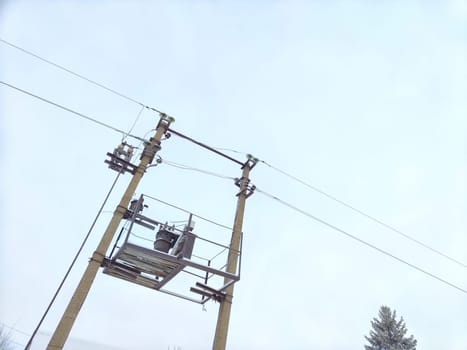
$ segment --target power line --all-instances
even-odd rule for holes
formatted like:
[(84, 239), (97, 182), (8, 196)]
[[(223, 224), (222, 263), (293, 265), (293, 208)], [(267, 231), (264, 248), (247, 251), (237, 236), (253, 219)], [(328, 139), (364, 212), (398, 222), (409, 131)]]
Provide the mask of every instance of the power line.
[(130, 135), (137, 123), (140, 118), (145, 107), (143, 105), (139, 111), (132, 125), (129, 130), (123, 138), (123, 141)]
[(192, 213), (187, 210), (164, 201), (152, 196), (148, 195), (144, 195), (144, 197), (146, 197), (161, 203), (179, 210), (188, 214), (192, 214), (193, 216), (205, 221), (213, 224), (228, 230), (230, 231), (234, 229), (233, 228), (223, 224), (219, 223), (216, 222), (194, 213)]
[(47, 307), (38, 324), (32, 334), (26, 346), (25, 345), (25, 350), (29, 349), (35, 336), (43, 322), (60, 291), (69, 275), (87, 241), (99, 217), (103, 210), (105, 205), (113, 190), (121, 174), (121, 170), (117, 175), (108, 192), (102, 204), (85, 237), (74, 257), (64, 276), (52, 298)]
[(0, 41), (7, 45), (31, 56), (46, 63), (64, 71), (77, 77), (90, 83), (127, 100), (137, 104), (143, 107), (154, 111), (158, 113), (163, 113), (155, 108), (147, 105), (141, 102), (126, 95), (108, 87), (102, 84), (75, 72), (63, 66), (42, 57), (34, 53), (19, 46), (9, 42), (1, 38), (0, 37)]
[(232, 180), (236, 179), (233, 177), (220, 174), (201, 169), (188, 166), (178, 163), (166, 160), (161, 158), (162, 162), (170, 166), (175, 167), (180, 169), (194, 171), (209, 175), (220, 178)]
[[(274, 166), (263, 160), (258, 160), (263, 164), (289, 178), (330, 199), (373, 221), (395, 233), (431, 251), (436, 254), (445, 258), (465, 268), (467, 268), (466, 264), (446, 254), (411, 236), (373, 216), (368, 214), (363, 211), (332, 195), (316, 187), (311, 185), (303, 180), (289, 173)], [(239, 154), (247, 154), (247, 153), (228, 148), (222, 148), (216, 147), (217, 150), (223, 150), (228, 151)]]
[[(273, 199), (290, 208), (299, 212), (304, 215), (309, 217), (337, 231), (346, 235), (351, 238), (376, 250), (379, 252), (384, 254), (417, 270), (418, 271), (423, 273), (442, 282), (463, 292), (467, 294), (467, 291), (429, 272), (422, 269), (417, 266), (410, 263), (402, 259), (355, 236), (341, 229), (318, 218), (307, 212), (284, 201), (277, 197), (256, 188), (256, 191)], [(181, 168), (187, 170), (191, 170), (201, 172), (213, 176), (218, 176), (228, 178), (227, 176), (223, 176), (199, 169), (186, 166), (187, 165), (179, 164), (178, 168)], [(164, 161), (166, 163), (168, 162)]]
[(345, 202), (314, 186), (313, 186), (297, 177), (286, 172), (278, 168), (273, 166), (266, 162), (262, 160), (259, 161), (274, 170), (298, 182), (312, 190), (319, 193), (324, 196), (342, 205), (382, 226), (399, 235), (429, 250), (467, 269), (467, 265), (460, 261), (456, 259), (451, 257), (444, 253), (414, 238), (409, 235), (386, 223)]
[(227, 151), (238, 154), (247, 155), (249, 154), (246, 152), (238, 151), (230, 148), (214, 147), (213, 148), (220, 151)]
[(169, 128), (168, 131), (176, 135), (193, 143), (212, 152), (221, 156), (238, 164), (242, 166), (245, 164), (241, 162), (219, 151), (214, 148), (192, 138), (188, 137), (188, 136)]
[[(390, 229), (436, 253), (464, 267), (467, 267), (461, 262), (454, 259), (419, 241), (407, 235), (377, 219), (376, 219), (361, 211), (334, 197), (308, 184), (292, 175), (270, 165), (264, 161), (262, 160), (259, 161), (267, 165), (277, 171), (282, 173), (287, 176), (326, 196), (348, 207), (366, 217), (369, 218), (385, 227)], [(182, 164), (176, 163), (165, 161), (162, 161), (169, 165), (180, 168), (186, 170), (190, 170), (200, 172), (209, 175), (224, 178), (232, 178), (227, 176), (221, 175), (200, 169), (187, 166)], [(243, 152), (236, 151), (226, 148), (222, 149), (242, 154)], [(418, 267), (412, 266), (416, 269)], [(257, 191), (261, 192), (260, 190)], [(398, 259), (397, 257), (394, 258)]]
[[(61, 65), (51, 61), (19, 46), (0, 38), (0, 41), (7, 45), (31, 56), (46, 63), (64, 71), (127, 100), (137, 104), (142, 107), (133, 125), (128, 133), (78, 112), (29, 92), (2, 81), (0, 83), (23, 93), (31, 96), (88, 120), (118, 132), (124, 135), (124, 137), (131, 137), (141, 141), (145, 140), (130, 134), (143, 110), (145, 108), (161, 113), (161, 111), (104, 85), (96, 81), (75, 72)], [(467, 265), (414, 238), (374, 217), (331, 195), (278, 168), (277, 168), (262, 160), (260, 161), (271, 168), (317, 192), (375, 222), (425, 248), (467, 269)], [(244, 164), (226, 155), (221, 153), (210, 147), (173, 130), (169, 130), (177, 135), (212, 151), (237, 163), (242, 165)], [(225, 150), (241, 154), (242, 152), (226, 148), (216, 148), (219, 150)], [(193, 170), (208, 173), (199, 169), (183, 167), (178, 167), (188, 170)], [(211, 175), (222, 177), (213, 173)], [(168, 164), (174, 166), (178, 166), (175, 164)]]
[[(467, 269), (467, 265), (460, 261), (447, 255), (423, 242), (414, 238), (392, 226), (387, 224), (380, 220), (329, 194), (282, 170), (271, 165), (265, 161), (260, 161), (271, 168), (321, 194), (338, 203), (381, 225), (397, 234), (445, 258)], [(0, 41), (12, 47), (46, 63), (106, 90), (116, 95), (142, 106), (141, 113), (144, 108), (150, 109), (159, 113), (163, 113), (162, 112), (141, 102), (119, 92), (56, 63), (42, 57), (32, 52), (12, 43), (0, 38)], [(6, 85), (17, 90), (52, 104), (58, 107), (107, 127), (109, 127), (118, 132), (123, 133), (122, 131), (88, 117), (64, 107), (15, 87), (7, 83), (1, 82)], [(240, 154), (245, 153), (227, 148), (211, 148), (199, 142), (189, 138), (172, 130), (170, 130), (176, 134), (210, 150), (224, 150)], [(139, 140), (142, 139), (130, 134), (130, 133), (136, 123), (137, 119), (125, 137), (130, 136)], [(219, 152), (215, 152), (229, 159), (240, 164), (242, 163)]]
[(326, 226), (354, 240), (375, 250), (416, 270), (447, 285), (460, 291), (467, 294), (467, 290), (466, 290), (431, 273), (388, 252), (362, 239), (357, 237), (346, 231), (315, 216), (306, 211), (291, 204), (277, 197), (266, 192), (256, 188), (256, 191), (284, 205)]
[(145, 141), (145, 140), (137, 136), (127, 133), (122, 130), (100, 121), (96, 119), (76, 111), (47, 99), (39, 96), (10, 84), (0, 80), (0, 83), (22, 93), (30, 96), (61, 109), (80, 117), (112, 130), (118, 132), (127, 137), (131, 137), (140, 141)]

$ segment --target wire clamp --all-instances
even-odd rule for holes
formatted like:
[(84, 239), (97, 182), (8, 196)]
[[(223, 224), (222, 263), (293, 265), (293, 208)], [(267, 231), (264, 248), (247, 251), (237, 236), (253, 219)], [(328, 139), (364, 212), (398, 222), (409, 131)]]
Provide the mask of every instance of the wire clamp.
[[(235, 181), (235, 185), (239, 187), (240, 188), (244, 187), (243, 188), (236, 196), (238, 197), (239, 195), (244, 194), (246, 198), (250, 197), (254, 192), (257, 186), (250, 184), (250, 180), (247, 178), (243, 177), (241, 178), (236, 178)], [(246, 184), (243, 184), (243, 182), (246, 182)]]
[(248, 166), (250, 169), (251, 170), (254, 168), (259, 161), (259, 159), (250, 154), (247, 154), (247, 161), (243, 164), (242, 169), (246, 166)]

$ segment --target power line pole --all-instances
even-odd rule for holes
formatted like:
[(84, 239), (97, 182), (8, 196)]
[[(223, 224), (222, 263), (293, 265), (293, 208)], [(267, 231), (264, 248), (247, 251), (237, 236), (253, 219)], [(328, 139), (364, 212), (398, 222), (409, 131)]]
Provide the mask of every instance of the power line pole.
[[(237, 205), (229, 253), (228, 255), (226, 271), (236, 275), (240, 248), (243, 221), (246, 200), (253, 192), (255, 187), (249, 186), (249, 175), (250, 171), (256, 164), (257, 160), (249, 155), (248, 160), (243, 166), (242, 176), (237, 182), (240, 188), (238, 195)], [(234, 283), (227, 288), (225, 297), (220, 304), (213, 346), (213, 350), (224, 350), (226, 346), (231, 309), (234, 289)], [(224, 283), (227, 283), (229, 280), (225, 278)]]
[(118, 227), (128, 207), (128, 205), (137, 187), (145, 172), (147, 167), (152, 161), (155, 155), (160, 149), (160, 144), (162, 136), (166, 133), (173, 119), (161, 113), (161, 117), (157, 126), (155, 135), (145, 145), (140, 162), (119, 204), (114, 212), (113, 216), (96, 249), (61, 319), (47, 347), (47, 350), (53, 350), (62, 349), (67, 339), (80, 310), (88, 294), (99, 268), (104, 260), (107, 251)]

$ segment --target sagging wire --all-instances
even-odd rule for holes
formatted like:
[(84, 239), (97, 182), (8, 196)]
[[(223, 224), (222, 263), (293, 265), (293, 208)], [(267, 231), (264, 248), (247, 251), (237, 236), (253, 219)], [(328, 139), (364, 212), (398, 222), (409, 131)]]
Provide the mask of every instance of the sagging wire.
[(188, 214), (192, 214), (194, 218), (195, 217), (225, 229), (230, 231), (233, 229), (230, 227), (206, 218), (197, 214), (192, 213), (182, 208), (169, 203), (152, 196), (148, 195), (143, 195), (146, 197), (156, 201), (174, 208), (179, 210)]
[[(366, 218), (374, 222), (412, 242), (462, 267), (467, 268), (467, 264), (444, 253), (400, 230), (371, 215), (336, 197), (312, 185), (296, 176), (293, 175), (277, 167), (276, 167), (261, 159), (258, 161), (273, 170), (297, 182), (310, 189), (345, 207)], [(239, 154), (248, 154), (243, 152), (228, 148), (215, 148), (219, 150), (224, 150)]]
[(234, 177), (224, 175), (209, 171), (189, 166), (171, 161), (165, 160), (167, 159), (160, 158), (161, 162), (173, 167), (175, 167), (183, 170), (187, 170), (194, 171), (208, 175), (209, 175), (220, 178), (232, 180), (236, 180), (235, 179)]
[[(124, 143), (129, 135), (130, 135), (137, 123), (141, 116), (143, 111), (144, 111), (145, 107), (143, 105), (139, 111), (132, 125), (127, 133), (122, 138), (121, 144), (122, 143)], [(145, 137), (142, 138), (145, 139)]]
[[(89, 237), (100, 216), (103, 212), (105, 206), (122, 173), (122, 168), (118, 173), (102, 203), (97, 214), (92, 223), (84, 239), (75, 255), (62, 280), (40, 320), (34, 331), (31, 336), (26, 345), (25, 350), (28, 350), (31, 346), (33, 340), (53, 304), (75, 264)], [(141, 108), (133, 124), (122, 141), (123, 142), (127, 137), (131, 135), (131, 132), (136, 124), (144, 109), (145, 108)], [(126, 228), (127, 223), (126, 222), (119, 234), (110, 255), (111, 256), (119, 240), (122, 233)]]
[[(126, 132), (113, 126), (100, 121), (94, 118), (73, 110), (69, 108), (47, 99), (15, 86), (0, 80), (0, 84), (2, 84), (15, 90), (49, 104), (66, 111), (77, 116), (107, 128), (117, 132), (125, 136)], [(141, 141), (145, 140), (135, 135), (129, 134), (127, 136)]]
[(260, 189), (256, 188), (256, 191), (261, 194), (280, 203), (281, 204), (308, 217), (356, 241), (373, 249), (374, 250), (410, 267), (415, 270), (424, 274), (443, 283), (464, 293), (467, 294), (467, 290), (460, 287), (450, 282), (407, 261), (392, 254), (387, 251), (372, 244), (338, 227), (323, 220), (308, 212), (285, 201), (276, 196), (266, 192)]
[(28, 342), (25, 347), (25, 350), (29, 350), (33, 340), (44, 320), (62, 288), (71, 271), (86, 243), (97, 221), (100, 216), (102, 211), (106, 204), (121, 174), (120, 171), (117, 175), (104, 199), (104, 200), (85, 237), (75, 255), (63, 278), (58, 287), (47, 307), (38, 324), (30, 337)]
[(49, 60), (24, 48), (7, 41), (0, 37), (0, 42), (2, 42), (9, 46), (29, 55), (37, 59), (55, 67), (79, 78), (103, 89), (127, 100), (137, 104), (145, 108), (156, 112), (160, 114), (164, 113), (159, 110), (153, 107), (147, 105), (137, 100), (115, 90), (106, 86), (105, 85), (75, 72), (70, 69)]

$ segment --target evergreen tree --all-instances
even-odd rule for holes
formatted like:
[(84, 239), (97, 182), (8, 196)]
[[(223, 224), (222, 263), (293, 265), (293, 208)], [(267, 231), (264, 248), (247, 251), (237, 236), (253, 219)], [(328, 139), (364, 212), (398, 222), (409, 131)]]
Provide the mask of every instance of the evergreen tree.
[(396, 312), (391, 310), (388, 306), (381, 306), (379, 313), (379, 319), (375, 318), (371, 323), (373, 330), (370, 331), (369, 337), (365, 336), (366, 339), (370, 345), (365, 345), (365, 350), (416, 350), (417, 341), (412, 334), (410, 337), (405, 337), (407, 330), (402, 316), (398, 322), (396, 319)]
[(12, 346), (10, 338), (10, 334), (6, 332), (4, 328), (0, 324), (0, 350), (11, 350), (12, 348)]

